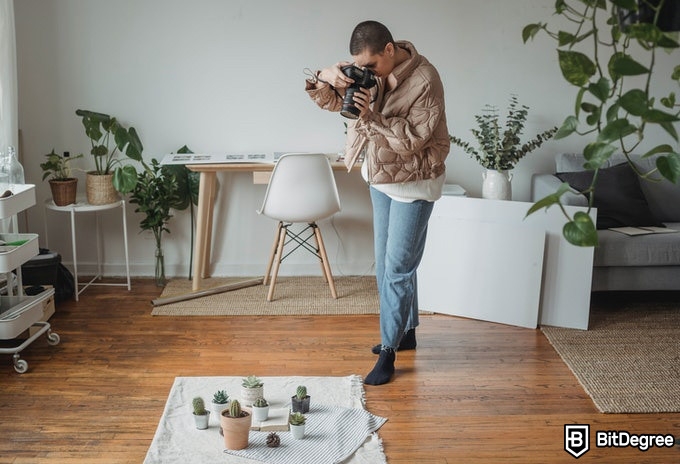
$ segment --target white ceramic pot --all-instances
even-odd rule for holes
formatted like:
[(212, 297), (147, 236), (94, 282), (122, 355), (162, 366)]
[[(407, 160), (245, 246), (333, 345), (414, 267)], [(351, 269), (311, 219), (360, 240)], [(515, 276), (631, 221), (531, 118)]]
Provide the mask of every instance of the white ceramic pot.
[(487, 169), (482, 174), (483, 179), (482, 194), (482, 198), (486, 199), (505, 200), (512, 200), (512, 195), (511, 186), (512, 174), (507, 171), (499, 171), (491, 169)]
[(255, 400), (261, 397), (264, 397), (263, 390), (263, 386), (251, 388), (241, 387), (241, 400), (242, 406), (252, 406)]
[(301, 439), (304, 437), (305, 433), (305, 425), (307, 424), (295, 425), (291, 424), (290, 426), (290, 430), (293, 438), (296, 439)]
[(262, 422), (267, 420), (268, 418), (269, 406), (259, 407), (253, 406), (252, 409), (253, 420), (258, 422)]

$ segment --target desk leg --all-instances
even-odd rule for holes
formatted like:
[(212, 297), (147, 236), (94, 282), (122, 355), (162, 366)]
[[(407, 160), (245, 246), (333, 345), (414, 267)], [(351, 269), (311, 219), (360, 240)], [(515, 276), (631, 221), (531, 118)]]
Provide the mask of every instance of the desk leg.
[(194, 272), (192, 286), (192, 290), (196, 291), (200, 289), (203, 278), (207, 276), (207, 271), (209, 264), (211, 231), (212, 225), (212, 218), (213, 196), (216, 179), (216, 172), (200, 172), (200, 179), (196, 231), (196, 240), (194, 254)]

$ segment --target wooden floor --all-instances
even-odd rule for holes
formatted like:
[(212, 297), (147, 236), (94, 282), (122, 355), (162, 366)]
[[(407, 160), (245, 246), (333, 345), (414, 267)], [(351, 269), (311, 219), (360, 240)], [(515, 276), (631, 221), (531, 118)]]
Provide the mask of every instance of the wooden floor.
[[(141, 463), (150, 444), (175, 376), (316, 375), (327, 376), (364, 375), (372, 368), (375, 358), (368, 349), (378, 340), (378, 316), (290, 317), (151, 317), (151, 301), (161, 293), (151, 280), (134, 280), (132, 292), (117, 287), (90, 287), (79, 301), (60, 304), (50, 323), (61, 338), (61, 344), (49, 347), (44, 336), (21, 353), (30, 366), (26, 374), (15, 373), (9, 355), (0, 355), (0, 463)], [(491, 463), (495, 462), (542, 463), (575, 462), (564, 450), (564, 424), (590, 424), (592, 441), (596, 430), (626, 430), (632, 433), (664, 433), (680, 437), (680, 414), (601, 415), (539, 330), (530, 330), (439, 315), (426, 315), (421, 318), (417, 351), (398, 353), (396, 378), (389, 384), (376, 387), (366, 386), (366, 406), (372, 413), (389, 418), (379, 432), (389, 464), (466, 463)], [(590, 450), (578, 462), (654, 463), (680, 462), (680, 448), (655, 448), (643, 453), (635, 449), (596, 448), (593, 442)]]

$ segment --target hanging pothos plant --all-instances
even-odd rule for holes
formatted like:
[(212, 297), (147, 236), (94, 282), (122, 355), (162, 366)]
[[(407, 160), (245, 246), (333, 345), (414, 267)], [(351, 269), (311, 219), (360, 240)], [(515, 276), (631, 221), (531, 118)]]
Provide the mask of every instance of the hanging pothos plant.
[[(676, 36), (658, 27), (665, 7), (678, 0), (556, 0), (555, 15), (567, 20), (559, 22), (562, 28), (571, 23), (572, 30), (553, 30), (546, 22), (526, 25), (522, 34), (525, 43), (542, 30), (557, 42), (558, 61), (564, 79), (578, 89), (573, 114), (567, 117), (555, 136), (555, 140), (575, 134), (584, 137), (587, 142), (582, 152), (586, 160), (585, 168), (594, 171), (592, 184), (581, 193), (588, 195), (590, 202), (588, 212), (578, 211), (571, 218), (561, 203), (561, 196), (572, 189), (564, 182), (556, 192), (536, 202), (526, 215), (557, 204), (568, 219), (562, 234), (570, 243), (581, 246), (594, 246), (598, 243), (596, 229), (588, 213), (593, 204), (599, 170), (615, 152), (621, 152), (639, 175), (646, 178), (658, 171), (667, 181), (676, 182), (680, 179), (680, 159), (677, 128), (680, 114), (680, 104), (674, 92), (664, 95), (653, 95), (652, 79), (657, 69), (657, 53), (664, 49), (674, 57), (680, 47)], [(631, 161), (631, 154), (640, 149), (646, 129), (651, 126), (658, 126), (669, 139), (667, 143), (660, 142), (645, 152), (642, 157), (655, 156), (656, 166), (654, 172), (640, 173)], [(626, 12), (638, 12), (641, 5), (652, 12), (648, 20), (630, 24), (620, 21)], [(680, 64), (667, 75), (658, 76), (680, 83)]]

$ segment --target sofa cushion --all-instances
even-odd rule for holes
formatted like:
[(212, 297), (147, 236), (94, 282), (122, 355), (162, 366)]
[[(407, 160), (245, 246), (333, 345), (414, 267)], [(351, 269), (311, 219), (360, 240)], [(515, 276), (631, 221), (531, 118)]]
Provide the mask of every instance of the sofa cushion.
[[(648, 204), (649, 208), (656, 219), (662, 222), (680, 222), (680, 186), (663, 178), (656, 172), (651, 178), (657, 180), (640, 179), (640, 185)], [(583, 154), (570, 153), (561, 153), (556, 156), (556, 172), (585, 171)], [(656, 169), (656, 157), (641, 158), (638, 154), (630, 156), (636, 166), (643, 174)], [(601, 166), (605, 168), (620, 164), (627, 161), (623, 154), (614, 154)]]
[(603, 230), (598, 233), (599, 244), (594, 251), (594, 266), (680, 266), (680, 223), (668, 223), (667, 227), (679, 231), (674, 233), (653, 234), (633, 236), (629, 236), (615, 231)]
[[(655, 218), (650, 209), (641, 188), (638, 176), (627, 162), (615, 166), (599, 169), (593, 204), (597, 209), (597, 229), (626, 226), (663, 226), (661, 222)], [(564, 182), (568, 183), (573, 188), (580, 191), (586, 190), (591, 184), (594, 172), (588, 171), (559, 172), (555, 175)]]

